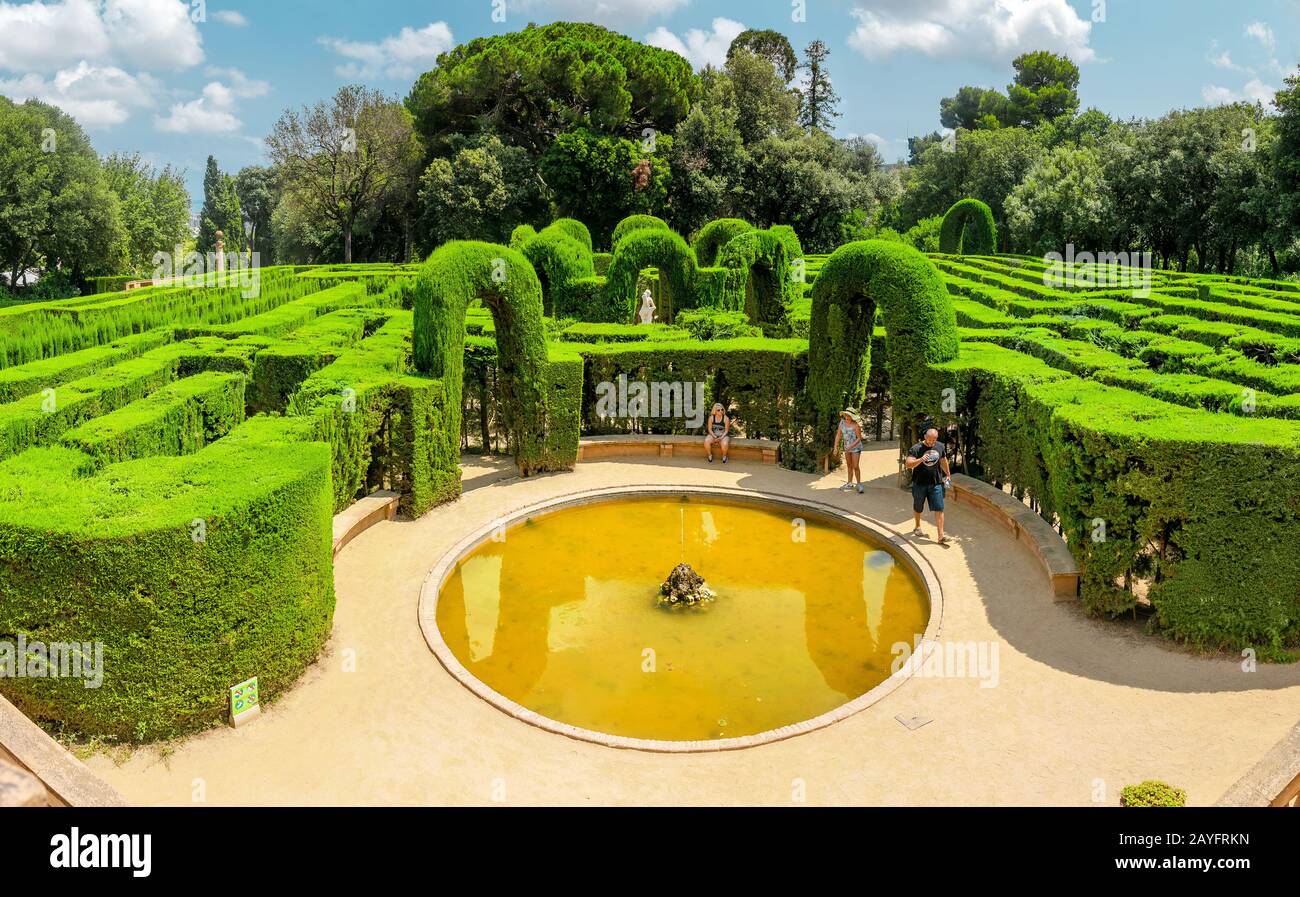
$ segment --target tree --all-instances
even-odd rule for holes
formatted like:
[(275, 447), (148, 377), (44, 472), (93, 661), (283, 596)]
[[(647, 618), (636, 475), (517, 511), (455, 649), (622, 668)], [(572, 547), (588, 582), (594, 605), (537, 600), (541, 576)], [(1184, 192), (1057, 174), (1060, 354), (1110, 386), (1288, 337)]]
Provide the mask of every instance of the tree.
[(119, 273), (127, 267), (127, 234), (123, 225), (120, 199), (109, 187), (99, 160), (84, 132), (72, 117), (52, 106), (31, 99), (20, 105), (0, 96), (0, 267), (13, 287), (32, 269), (47, 278), (56, 273), (75, 283), (93, 275)]
[(643, 143), (597, 134), (583, 127), (557, 137), (540, 159), (540, 169), (545, 181), (552, 191), (557, 211), (561, 215), (577, 218), (587, 224), (597, 245), (608, 245), (615, 225), (624, 217), (638, 213), (658, 214), (667, 200), (671, 172), (669, 163), (673, 142), (669, 136), (659, 136), (652, 152)]
[(671, 173), (668, 220), (683, 234), (691, 234), (715, 217), (741, 217), (745, 214), (742, 182), (749, 155), (744, 145), (738, 125), (739, 117), (735, 86), (726, 72), (707, 66), (701, 74), (701, 97), (676, 132), (669, 158)]
[(1273, 103), (1278, 113), (1276, 121), (1276, 138), (1270, 155), (1271, 169), (1270, 176), (1275, 184), (1277, 200), (1275, 226), (1269, 238), (1272, 269), (1277, 272), (1276, 248), (1295, 240), (1300, 233), (1300, 74), (1293, 74), (1285, 79), (1283, 88), (1276, 93)]
[(674, 52), (651, 47), (595, 25), (560, 22), (508, 34), (477, 38), (440, 56), (436, 69), (422, 74), (405, 102), (431, 157), (447, 157), (447, 141), (455, 135), (470, 136), (483, 132), (495, 133), (507, 144), (521, 146), (538, 157), (557, 136), (581, 127), (597, 134), (641, 139), (644, 128), (670, 135), (688, 113), (699, 84), (689, 62)]
[(787, 87), (769, 60), (742, 49), (732, 55), (726, 66), (725, 73), (728, 78), (736, 112), (736, 128), (743, 144), (752, 145), (770, 136), (787, 134), (799, 128), (800, 95)]
[(1012, 62), (1016, 73), (1013, 83), (1008, 86), (1007, 97), (1011, 108), (1007, 119), (1011, 124), (1029, 127), (1064, 116), (1073, 116), (1079, 108), (1078, 88), (1080, 77), (1078, 66), (1065, 56), (1046, 51), (1024, 53)]
[(139, 154), (114, 153), (103, 159), (103, 169), (108, 187), (118, 196), (127, 235), (128, 263), (131, 269), (138, 273), (152, 270), (156, 252), (172, 252), (189, 237), (190, 198), (182, 174), (167, 166), (160, 170), (143, 161)]
[(248, 236), (248, 250), (265, 256), (264, 262), (271, 262), (270, 251), (275, 244), (271, 233), (273, 216), (282, 192), (278, 174), (273, 169), (261, 166), (247, 166), (239, 171), (234, 179), (236, 191)]
[(404, 177), (413, 154), (420, 152), (408, 112), (381, 93), (356, 84), (342, 87), (330, 101), (317, 103), (315, 107), (284, 111), (266, 141), (271, 158), (282, 172), (286, 191), (291, 192), (306, 215), (332, 222), (341, 232), (344, 263), (353, 262), (353, 233), (359, 218), (373, 211), (389, 193), (393, 181)]
[(422, 174), (419, 185), (418, 245), (424, 254), (442, 243), (453, 239), (475, 239), (506, 243), (514, 227), (522, 223), (540, 225), (549, 220), (550, 202), (534, 162), (523, 148), (506, 146), (494, 135), (466, 139), (451, 159), (434, 159)]
[(829, 252), (836, 248), (846, 227), (851, 227), (857, 210), (868, 210), (874, 205), (868, 179), (852, 169), (848, 162), (848, 153), (838, 141), (823, 132), (817, 131), (809, 135), (798, 133), (785, 137), (771, 137), (753, 147), (745, 179), (752, 224), (762, 227), (780, 224), (792, 225), (801, 238), (805, 249), (812, 252)]
[(1006, 200), (1006, 214), (1013, 236), (1014, 245), (1024, 251), (1037, 254), (1055, 252), (1065, 254), (1067, 245), (1073, 243), (1080, 251), (1097, 252), (1112, 251), (1113, 209), (1110, 192), (1096, 148), (1062, 145), (1037, 162)]
[(224, 247), (227, 252), (238, 252), (243, 250), (245, 243), (243, 227), (243, 217), (233, 179), (219, 169), (218, 164), (213, 156), (208, 156), (204, 179), (204, 204), (200, 213), (200, 229), (196, 248), (201, 254), (215, 251), (217, 230), (223, 233)]
[(808, 130), (829, 131), (834, 121), (841, 114), (835, 109), (840, 99), (833, 89), (826, 67), (826, 63), (830, 50), (822, 40), (814, 40), (805, 49), (805, 63), (800, 67), (808, 72), (807, 83), (803, 91), (803, 103), (800, 113), (800, 123)]
[(992, 129), (1001, 127), (1009, 116), (1010, 105), (1006, 96), (994, 89), (967, 86), (959, 89), (956, 96), (942, 99), (940, 105), (940, 122), (942, 126), (951, 129)]
[(746, 50), (769, 61), (787, 85), (793, 80), (799, 67), (797, 57), (787, 37), (782, 33), (772, 30), (763, 30), (749, 29), (742, 32), (732, 41), (728, 49), (727, 62), (730, 63), (734, 55), (741, 50)]

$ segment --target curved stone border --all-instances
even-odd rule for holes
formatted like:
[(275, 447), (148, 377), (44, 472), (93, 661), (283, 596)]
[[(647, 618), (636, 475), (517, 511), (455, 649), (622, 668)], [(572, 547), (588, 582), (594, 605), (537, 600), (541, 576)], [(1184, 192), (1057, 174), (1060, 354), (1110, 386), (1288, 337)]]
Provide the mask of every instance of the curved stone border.
[(1300, 799), (1300, 722), (1273, 749), (1239, 780), (1216, 802), (1215, 806), (1233, 806), (1278, 807), (1295, 805)]
[(5, 698), (0, 695), (0, 765), (9, 762), (33, 775), (44, 788), (47, 804), (54, 806), (95, 807), (120, 807), (128, 805), (125, 799), (27, 717)]
[[(934, 568), (911, 544), (878, 520), (804, 497), (727, 487), (663, 484), (588, 490), (559, 496), (487, 521), (446, 551), (423, 583), (417, 618), (427, 644), (447, 671), (473, 693), (517, 719), (551, 732), (610, 747), (669, 753), (691, 753), (735, 750), (779, 741), (829, 726), (872, 706), (902, 685), (936, 647), (943, 616), (943, 590)], [(495, 691), (469, 672), (458, 660), (444, 640), (436, 622), (436, 608), (440, 590), (461, 559), (501, 527), (529, 518), (568, 508), (615, 499), (683, 495), (729, 499), (745, 503), (820, 513), (887, 544), (894, 556), (906, 562), (924, 583), (930, 603), (930, 614), (919, 652), (903, 668), (869, 691), (819, 716), (750, 736), (710, 740), (676, 741), (644, 739), (618, 736), (561, 723), (529, 709)]]
[(954, 499), (980, 512), (988, 518), (1006, 527), (1016, 540), (1026, 543), (1041, 563), (1052, 584), (1054, 594), (1058, 600), (1075, 599), (1080, 595), (1080, 571), (1068, 546), (1047, 521), (1015, 497), (983, 481), (961, 474), (953, 474)]

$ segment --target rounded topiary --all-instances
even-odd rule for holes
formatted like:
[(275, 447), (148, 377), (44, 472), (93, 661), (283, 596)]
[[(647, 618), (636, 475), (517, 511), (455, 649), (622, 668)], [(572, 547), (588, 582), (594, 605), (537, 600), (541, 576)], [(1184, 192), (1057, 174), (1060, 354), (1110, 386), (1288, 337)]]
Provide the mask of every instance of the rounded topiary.
[(1130, 807), (1181, 807), (1186, 805), (1186, 791), (1157, 780), (1148, 780), (1136, 785), (1125, 786), (1122, 790), (1120, 800), (1121, 806)]
[(866, 387), (876, 309), (880, 307), (887, 335), (886, 347), (895, 418), (905, 423), (903, 439), (911, 438), (905, 425), (919, 414), (931, 414), (940, 403), (944, 381), (930, 366), (957, 358), (959, 338), (954, 309), (942, 277), (930, 260), (908, 245), (889, 241), (869, 240), (842, 245), (824, 262), (813, 288), (810, 325), (808, 394), (815, 412), (818, 459), (824, 466), (831, 453), (837, 416), (845, 407), (860, 407)]
[(974, 198), (967, 198), (955, 203), (944, 216), (940, 229), (939, 252), (947, 254), (991, 255), (996, 252), (997, 240), (997, 230), (992, 211), (986, 203)]
[(779, 238), (786, 247), (787, 257), (791, 262), (804, 257), (804, 251), (799, 238), (793, 226), (780, 224), (771, 226), (768, 230)]
[(547, 353), (541, 284), (532, 265), (524, 255), (503, 245), (468, 241), (450, 241), (434, 251), (418, 275), (414, 299), (413, 346), (414, 363), (419, 372), (442, 380), (446, 394), (447, 423), (439, 435), (450, 452), (459, 446), (467, 306), (477, 298), (492, 312), (498, 349), (501, 401), (505, 426), (522, 475), (546, 469)]
[(754, 226), (745, 220), (737, 218), (720, 218), (708, 223), (698, 232), (692, 245), (700, 265), (710, 267), (718, 264), (718, 256), (723, 247), (733, 239), (741, 234), (754, 230)]
[(588, 252), (593, 251), (593, 244), (590, 232), (586, 225), (576, 219), (570, 218), (558, 218), (545, 229), (555, 228), (562, 230), (585, 247)]
[(622, 239), (635, 231), (645, 229), (670, 230), (668, 224), (662, 219), (656, 216), (645, 214), (635, 214), (625, 218), (615, 226), (611, 239), (611, 247), (616, 249)]
[(526, 242), (537, 235), (537, 231), (532, 225), (526, 224), (519, 224), (512, 232), (510, 239), (510, 244), (511, 248), (518, 249)]

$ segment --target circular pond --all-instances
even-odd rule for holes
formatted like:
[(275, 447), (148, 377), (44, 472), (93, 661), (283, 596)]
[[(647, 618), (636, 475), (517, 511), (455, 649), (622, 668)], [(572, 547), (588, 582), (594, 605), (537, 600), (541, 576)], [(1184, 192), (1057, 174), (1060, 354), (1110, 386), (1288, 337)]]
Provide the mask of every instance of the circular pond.
[[(863, 697), (898, 678), (899, 643), (912, 647), (927, 631), (932, 611), (924, 569), (903, 544), (864, 519), (711, 491), (590, 497), (524, 512), (463, 543), (429, 579), (422, 611), (426, 636), (444, 664), (482, 696), (539, 726), (618, 746), (666, 749), (745, 746), (823, 725), (864, 707)], [(695, 606), (664, 606), (659, 588), (678, 563), (690, 564), (717, 597)]]

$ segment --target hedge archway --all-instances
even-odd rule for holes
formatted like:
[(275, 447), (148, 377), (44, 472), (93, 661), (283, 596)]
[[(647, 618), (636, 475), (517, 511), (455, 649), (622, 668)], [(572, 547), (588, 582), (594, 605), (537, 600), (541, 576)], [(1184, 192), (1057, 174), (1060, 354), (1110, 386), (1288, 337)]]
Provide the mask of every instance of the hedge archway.
[(556, 317), (570, 316), (581, 317), (586, 310), (582, 306), (582, 299), (588, 294), (574, 290), (576, 281), (595, 277), (593, 254), (565, 230), (552, 225), (523, 242), (518, 249), (534, 267), (542, 286), (544, 313)]
[(552, 468), (546, 452), (547, 404), (547, 354), (541, 285), (532, 264), (519, 252), (497, 244), (454, 240), (435, 250), (421, 270), (415, 287), (413, 341), (416, 370), (442, 380), (446, 395), (446, 425), (438, 435), (445, 453), (455, 456), (459, 452), (461, 402), (463, 379), (466, 309), (473, 299), (481, 299), (494, 318), (504, 424), (522, 476)]
[(876, 309), (882, 312), (895, 418), (903, 424), (904, 438), (916, 414), (935, 411), (942, 401), (943, 377), (930, 366), (957, 358), (959, 339), (955, 313), (941, 275), (930, 260), (911, 246), (891, 241), (871, 240), (846, 244), (835, 251), (824, 264), (813, 287), (810, 325), (808, 394), (815, 413), (815, 435), (818, 463), (824, 468), (831, 455), (837, 416), (844, 407), (861, 405), (871, 364), (870, 349)]
[(616, 250), (620, 242), (627, 236), (639, 230), (648, 229), (667, 231), (671, 229), (665, 220), (653, 215), (643, 214), (634, 214), (624, 218), (615, 226), (611, 238), (611, 249)]
[(946, 254), (992, 255), (996, 252), (997, 240), (997, 230), (992, 211), (986, 203), (974, 198), (967, 198), (955, 203), (945, 215), (940, 227), (939, 251)]
[(632, 231), (616, 247), (607, 278), (606, 287), (609, 306), (623, 310), (622, 322), (631, 322), (641, 302), (635, 294), (637, 280), (641, 270), (651, 266), (659, 269), (661, 298), (658, 313), (661, 320), (671, 322), (677, 311), (695, 305), (693, 290), (697, 266), (695, 255), (682, 237), (674, 231), (649, 228)]
[(785, 319), (788, 309), (795, 297), (786, 246), (775, 233), (750, 229), (731, 239), (718, 254), (718, 267), (727, 269), (727, 295), (729, 302), (738, 304), (737, 310), (743, 310), (754, 324), (777, 324)]
[(696, 236), (692, 246), (696, 254), (698, 263), (703, 266), (720, 265), (719, 256), (722, 249), (737, 236), (755, 230), (754, 226), (740, 218), (721, 218), (712, 221), (703, 226)]

